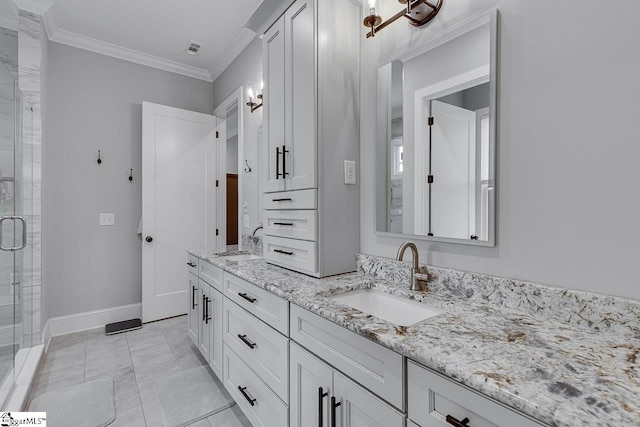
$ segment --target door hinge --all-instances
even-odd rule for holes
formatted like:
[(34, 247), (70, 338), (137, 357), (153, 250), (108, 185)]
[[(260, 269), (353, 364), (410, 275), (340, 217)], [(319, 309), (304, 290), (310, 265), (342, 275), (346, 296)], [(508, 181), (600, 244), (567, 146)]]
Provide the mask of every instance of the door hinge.
[(218, 187), (219, 187), (219, 180), (216, 180), (216, 182), (215, 186)]
[(219, 131), (216, 131), (216, 139), (219, 138)]
[(430, 184), (434, 182), (434, 176), (432, 175), (428, 175), (427, 178), (427, 182)]
[(215, 233), (217, 237), (219, 234), (219, 229), (216, 228), (216, 232)]
[(434, 117), (432, 116), (430, 117), (428, 117), (428, 126), (433, 126), (434, 122)]

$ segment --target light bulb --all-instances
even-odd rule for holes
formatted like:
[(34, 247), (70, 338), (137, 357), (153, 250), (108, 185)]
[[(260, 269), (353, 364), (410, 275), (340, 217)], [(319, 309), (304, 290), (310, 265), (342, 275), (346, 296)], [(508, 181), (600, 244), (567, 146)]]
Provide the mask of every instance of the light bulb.
[(262, 94), (264, 86), (264, 82), (262, 79), (260, 82), (260, 91)]
[(367, 8), (368, 12), (369, 10), (369, 15), (373, 15), (372, 16), (376, 15), (376, 0), (364, 0), (366, 4)]
[(250, 86), (247, 90), (247, 95), (249, 99), (250, 102), (254, 101), (253, 100), (254, 95), (253, 90)]

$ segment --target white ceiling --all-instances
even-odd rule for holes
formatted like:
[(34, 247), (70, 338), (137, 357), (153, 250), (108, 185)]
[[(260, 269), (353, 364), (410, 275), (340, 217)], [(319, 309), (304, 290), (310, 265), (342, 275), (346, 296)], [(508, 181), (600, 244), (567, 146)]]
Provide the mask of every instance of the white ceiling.
[[(105, 54), (210, 81), (214, 80), (253, 38), (256, 34), (242, 26), (263, 0), (52, 0), (53, 4), (45, 16), (45, 22), (50, 40), (72, 45)], [(190, 40), (200, 44), (202, 48), (195, 57), (184, 52)]]

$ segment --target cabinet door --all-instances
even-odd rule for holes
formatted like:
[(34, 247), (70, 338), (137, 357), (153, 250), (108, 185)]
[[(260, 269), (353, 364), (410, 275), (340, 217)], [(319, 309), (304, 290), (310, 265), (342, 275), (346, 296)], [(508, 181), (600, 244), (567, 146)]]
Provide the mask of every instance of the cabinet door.
[(188, 273), (188, 290), (189, 300), (188, 323), (188, 336), (197, 347), (199, 344), (199, 325), (200, 323), (198, 313), (199, 315), (199, 306), (198, 302), (200, 293), (199, 294), (198, 277), (191, 273)]
[(210, 336), (210, 365), (213, 372), (217, 375), (219, 379), (223, 378), (222, 372), (223, 358), (222, 360), (223, 350), (223, 294), (213, 287), (210, 290), (209, 316)]
[(284, 18), (285, 44), (285, 135), (286, 151), (284, 161), (284, 172), (286, 176), (286, 190), (317, 188), (316, 173), (317, 156), (316, 141), (316, 65), (314, 0), (297, 0), (285, 13)]
[(318, 359), (291, 341), (290, 354), (290, 413), (291, 427), (304, 427), (311, 426), (330, 427), (330, 409), (329, 405), (332, 394), (332, 369)]
[(285, 187), (284, 180), (282, 174), (283, 161), (282, 154), (285, 143), (285, 53), (284, 17), (282, 17), (263, 35), (263, 69), (265, 86), (263, 93), (263, 111), (264, 134), (265, 138), (263, 158), (263, 192), (283, 191)]
[(212, 324), (210, 319), (211, 307), (210, 295), (211, 291), (211, 287), (200, 279), (199, 284), (200, 288), (199, 309), (200, 330), (199, 337), (199, 350), (207, 362), (209, 362), (211, 358), (210, 354), (211, 338), (211, 326)]
[(334, 394), (337, 407), (335, 408), (337, 421), (334, 427), (403, 427), (405, 424), (405, 416), (400, 413), (368, 391), (359, 386), (336, 371), (334, 371), (333, 378)]

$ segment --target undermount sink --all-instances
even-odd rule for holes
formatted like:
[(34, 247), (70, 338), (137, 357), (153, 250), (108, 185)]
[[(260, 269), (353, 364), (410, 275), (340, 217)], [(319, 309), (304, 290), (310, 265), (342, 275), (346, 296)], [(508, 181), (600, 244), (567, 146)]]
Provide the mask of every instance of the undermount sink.
[(428, 305), (368, 288), (352, 291), (328, 298), (340, 304), (349, 306), (357, 309), (363, 312), (380, 318), (400, 326), (408, 326), (439, 314), (443, 313), (443, 311)]
[(238, 255), (223, 256), (225, 260), (234, 261), (241, 261), (257, 259), (261, 258), (261, 257), (251, 254), (240, 254)]

